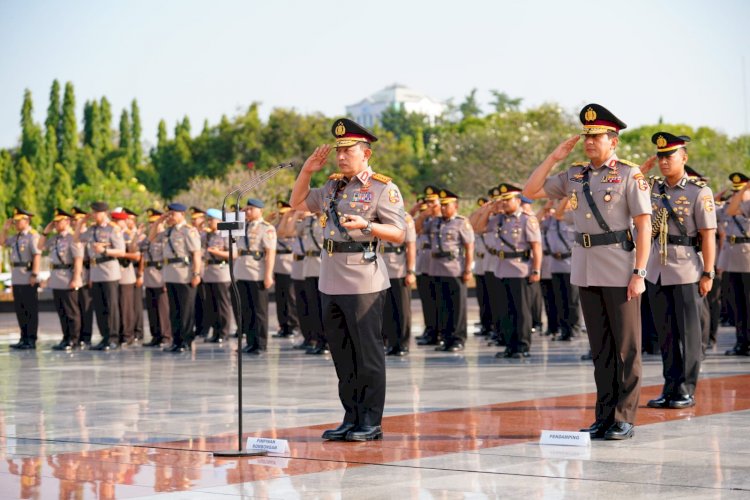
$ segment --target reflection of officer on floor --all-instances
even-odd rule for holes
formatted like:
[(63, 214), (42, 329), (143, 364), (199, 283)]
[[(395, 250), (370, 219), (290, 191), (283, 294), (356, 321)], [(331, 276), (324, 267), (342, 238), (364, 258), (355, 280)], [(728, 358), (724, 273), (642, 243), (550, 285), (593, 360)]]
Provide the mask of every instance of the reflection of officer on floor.
[[(41, 252), (38, 247), (39, 234), (30, 227), (30, 221), (34, 214), (19, 208), (14, 208), (13, 217), (6, 221), (0, 233), (0, 246), (6, 246), (10, 249), (11, 263), (12, 268), (11, 277), (14, 307), (20, 330), (20, 339), (18, 343), (11, 344), (11, 348), (23, 350), (36, 348), (38, 324), (38, 304), (37, 281)], [(8, 237), (7, 232), (12, 224), (17, 233)]]
[(716, 216), (712, 191), (703, 182), (690, 178), (684, 170), (688, 157), (686, 147), (691, 138), (658, 131), (651, 139), (657, 147), (657, 156), (648, 160), (640, 169), (644, 171), (657, 160), (663, 178), (651, 178), (651, 197), (654, 216), (652, 234), (654, 240), (647, 269), (647, 288), (654, 321), (657, 330), (663, 363), (664, 387), (660, 396), (648, 402), (650, 408), (687, 408), (695, 405), (694, 396), (699, 374), (702, 351), (700, 315), (703, 309), (703, 299), (711, 290), (714, 274)]
[(332, 131), (336, 139), (336, 159), (339, 171), (331, 175), (323, 187), (311, 189), (309, 184), (313, 174), (322, 169), (332, 148), (327, 145), (320, 146), (305, 162), (293, 188), (291, 203), (295, 209), (321, 212), (326, 238), (321, 262), (320, 289), (322, 297), (324, 327), (328, 338), (339, 382), (339, 397), (346, 412), (340, 428), (324, 432), (323, 439), (364, 441), (382, 438), (381, 423), (385, 400), (385, 360), (382, 337), (383, 308), (386, 290), (390, 285), (382, 255), (377, 250), (378, 240), (401, 244), (405, 236), (404, 206), (398, 187), (386, 176), (374, 173), (368, 164), (372, 152), (370, 145), (378, 139), (369, 131), (348, 119), (334, 121)]

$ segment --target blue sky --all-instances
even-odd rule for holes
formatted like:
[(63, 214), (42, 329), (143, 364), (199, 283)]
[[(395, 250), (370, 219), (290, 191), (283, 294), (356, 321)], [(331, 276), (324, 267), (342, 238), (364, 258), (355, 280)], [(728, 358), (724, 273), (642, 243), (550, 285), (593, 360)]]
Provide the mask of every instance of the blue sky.
[(589, 101), (602, 103), (632, 126), (664, 121), (711, 126), (734, 136), (747, 133), (750, 91), (750, 31), (741, 25), (750, 18), (750, 2), (739, 0), (713, 1), (682, 0), (601, 2), (591, 1), (404, 1), (380, 0), (371, 4), (327, 1), (189, 0), (68, 1), (2, 0), (0, 4), (0, 148), (17, 144), (23, 90), (28, 87), (33, 93), (36, 119), (43, 122), (52, 79), (74, 82), (80, 123), (84, 100), (107, 96), (113, 106), (116, 124), (120, 111), (135, 97), (140, 104), (145, 140), (153, 144), (158, 120), (164, 118), (171, 130), (178, 119), (188, 114), (197, 134), (205, 118), (215, 124), (223, 114), (234, 115), (256, 100), (265, 117), (275, 106), (339, 116), (346, 106), (394, 82), (458, 103), (475, 87), (481, 102), (488, 105), (492, 88), (523, 98), (526, 106), (552, 101), (573, 112)]

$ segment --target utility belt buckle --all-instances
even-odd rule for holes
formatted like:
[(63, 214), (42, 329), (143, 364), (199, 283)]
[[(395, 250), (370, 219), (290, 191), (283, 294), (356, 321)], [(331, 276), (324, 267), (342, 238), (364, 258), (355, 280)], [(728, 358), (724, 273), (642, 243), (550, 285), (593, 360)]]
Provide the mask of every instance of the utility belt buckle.
[(497, 254), (500, 259), (505, 259), (505, 252), (502, 250), (498, 250)]
[(333, 240), (329, 239), (327, 239), (325, 243), (326, 250), (330, 258), (333, 254)]
[(736, 236), (734, 235), (728, 237), (728, 240), (730, 244), (734, 245), (736, 241)]
[(585, 248), (589, 248), (592, 246), (591, 241), (591, 235), (587, 233), (582, 233), (583, 247)]

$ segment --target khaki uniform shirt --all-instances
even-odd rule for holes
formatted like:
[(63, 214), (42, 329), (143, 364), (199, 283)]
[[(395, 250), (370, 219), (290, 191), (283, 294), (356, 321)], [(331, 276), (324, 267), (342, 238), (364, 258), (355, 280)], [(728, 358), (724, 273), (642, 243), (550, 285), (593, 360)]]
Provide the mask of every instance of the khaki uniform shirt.
[[(715, 229), (717, 225), (716, 213), (713, 200), (713, 195), (710, 188), (690, 181), (686, 174), (674, 187), (670, 187), (665, 180), (655, 180), (652, 189), (652, 209), (654, 214), (665, 206), (662, 200), (660, 188), (663, 184), (668, 200), (674, 212), (668, 217), (668, 234), (677, 236), (681, 235), (675, 219), (676, 216), (687, 230), (687, 236), (696, 237), (700, 229)], [(657, 236), (653, 241), (647, 269), (647, 281), (656, 284), (661, 277), (661, 284), (665, 286), (693, 283), (700, 281), (704, 267), (702, 255), (692, 246), (667, 244), (667, 262), (663, 265)]]
[[(47, 239), (45, 243), (45, 251), (48, 252), (51, 264), (50, 271), (50, 276), (47, 282), (47, 287), (51, 289), (65, 290), (70, 289), (70, 283), (73, 277), (73, 270), (74, 258), (83, 258), (83, 248), (81, 244), (75, 244), (73, 234), (69, 232), (64, 234), (57, 234)], [(66, 268), (56, 269), (52, 266), (61, 266), (59, 265), (70, 266)]]
[(720, 264), (719, 268), (727, 272), (746, 273), (750, 272), (750, 243), (732, 243), (732, 237), (741, 237), (750, 236), (750, 202), (746, 201), (741, 203), (740, 207), (741, 215), (729, 216), (725, 212), (722, 218), (723, 228), (725, 235)]
[(567, 253), (571, 253), (573, 247), (575, 243), (575, 229), (569, 212), (566, 212), (561, 221), (555, 217), (550, 217), (544, 221), (546, 240), (543, 238), (543, 244), (549, 246), (544, 249), (552, 253), (550, 255), (546, 255), (542, 258), (548, 263), (550, 274), (556, 273), (570, 274), (571, 270), (571, 256), (559, 259), (555, 258), (554, 254), (561, 256)]
[[(539, 225), (535, 216), (527, 214), (519, 208), (515, 213), (509, 215), (503, 214), (498, 214), (496, 231), (495, 248), (498, 252), (508, 252), (529, 251), (529, 258), (518, 257), (514, 258), (502, 258), (498, 255), (493, 255), (494, 261), (493, 272), (497, 278), (525, 278), (530, 276), (532, 263), (531, 254), (531, 243), (541, 241), (541, 234)], [(500, 236), (506, 240), (510, 245), (503, 241)]]
[[(383, 256), (390, 279), (396, 279), (405, 278), (407, 274), (406, 244), (410, 242), (416, 242), (416, 232), (413, 218), (408, 214), (404, 217), (407, 225), (405, 240), (403, 244), (397, 245), (393, 243), (380, 241), (379, 251), (383, 251)], [(384, 251), (389, 248), (396, 249), (396, 251)]]
[(303, 262), (303, 278), (314, 277), (320, 277), (320, 272), (321, 258), (324, 236), (323, 228), (320, 223), (319, 215), (314, 214), (305, 218), (302, 222), (300, 235), (302, 239), (302, 244), (305, 249), (305, 256)]
[(96, 259), (105, 258), (104, 253), (96, 253), (94, 249), (94, 243), (103, 243), (107, 244), (105, 249), (125, 250), (125, 245), (123, 235), (121, 230), (116, 224), (106, 221), (101, 225), (93, 225), (80, 235), (80, 241), (85, 244), (90, 256), (90, 268), (89, 279), (93, 282), (119, 282), (121, 275), (121, 269), (118, 260), (113, 258), (104, 262), (96, 262)]
[[(402, 231), (406, 229), (404, 205), (399, 189), (388, 177), (373, 173), (372, 168), (368, 167), (363, 172), (353, 177), (347, 182), (340, 173), (331, 175), (323, 187), (312, 189), (305, 200), (310, 210), (324, 214), (326, 224), (324, 228), (325, 237), (337, 242), (347, 241), (333, 221), (328, 207), (333, 203), (335, 212), (342, 215), (355, 214), (374, 222), (393, 225)], [(364, 252), (328, 252), (324, 250), (322, 254), (319, 287), (320, 292), (332, 295), (373, 293), (389, 288), (390, 283), (382, 254), (376, 252), (375, 261), (366, 261)], [(360, 230), (353, 230), (347, 232), (354, 241), (363, 242), (366, 248), (373, 240), (372, 236), (363, 235)]]
[[(203, 275), (203, 280), (207, 283), (230, 283), (230, 277), (228, 261), (214, 255), (210, 253), (206, 250), (204, 258)], [(227, 238), (222, 237), (219, 231), (213, 232), (205, 231), (206, 249), (211, 248), (216, 248), (227, 251), (228, 249), (228, 242)]]
[(473, 273), (478, 276), (483, 275), (486, 269), (486, 261), (487, 249), (485, 241), (486, 241), (486, 233), (475, 234), (475, 253)]
[[(147, 288), (155, 288), (160, 289), (164, 287), (164, 282), (162, 270), (164, 263), (163, 247), (164, 243), (162, 239), (158, 237), (152, 242), (146, 237), (139, 242), (139, 247), (144, 263), (144, 286)], [(148, 265), (154, 263), (158, 265)]]
[(10, 236), (6, 240), (6, 245), (10, 250), (10, 259), (13, 266), (11, 272), (11, 281), (13, 285), (29, 285), (33, 257), (41, 253), (37, 246), (39, 238), (39, 233), (30, 229), (24, 231)]
[[(465, 246), (474, 242), (474, 231), (467, 219), (459, 214), (449, 219), (439, 218), (432, 226), (432, 253), (429, 274), (433, 276), (448, 277), (461, 277), (465, 269), (465, 260), (466, 250)], [(435, 253), (450, 253), (450, 256), (442, 257)]]
[[(162, 248), (165, 262), (162, 272), (165, 283), (189, 284), (192, 279), (193, 268), (192, 264), (193, 252), (200, 251), (201, 247), (200, 234), (196, 228), (183, 222), (178, 225), (169, 227), (164, 231), (159, 234), (159, 239), (162, 244)], [(180, 259), (180, 262), (168, 262), (172, 259)]]
[[(550, 177), (545, 181), (544, 188), (547, 194), (554, 199), (560, 199), (566, 196), (571, 196), (570, 211), (573, 216), (576, 232), (595, 235), (604, 233), (594, 217), (583, 193), (582, 179), (585, 169), (589, 170), (589, 180), (593, 199), (611, 230), (616, 231), (629, 229), (633, 232), (633, 217), (645, 214), (651, 214), (650, 189), (646, 179), (637, 167), (619, 161), (615, 154), (602, 166), (595, 168), (590, 164), (575, 164), (566, 171)], [(580, 286), (626, 287), (630, 281), (635, 263), (635, 251), (626, 251), (620, 243), (584, 248), (576, 242), (572, 249), (571, 283)]]
[[(234, 273), (237, 280), (252, 281), (263, 281), (266, 269), (266, 257), (265, 255), (268, 250), (276, 247), (276, 231), (274, 226), (264, 220), (258, 220), (250, 222), (246, 222), (245, 235), (237, 238), (238, 257), (234, 262)], [(238, 252), (247, 250), (260, 253), (256, 255), (248, 255), (240, 256)]]
[(289, 275), (291, 274), (294, 259), (292, 251), (295, 238), (293, 237), (288, 237), (282, 238), (278, 237), (278, 225), (276, 226), (277, 232), (277, 243), (274, 267), (274, 274)]
[(302, 241), (302, 232), (304, 229), (303, 221), (298, 219), (295, 223), (295, 235), (292, 247), (293, 257), (291, 275), (291, 279), (300, 281), (304, 279), (304, 255), (306, 250), (303, 246)]
[[(126, 285), (135, 284), (136, 280), (136, 268), (137, 262), (125, 258), (117, 260), (120, 262), (121, 276), (119, 283), (122, 285)], [(126, 252), (132, 253), (137, 251), (138, 246), (136, 241), (134, 240), (135, 232), (124, 231), (122, 232), (125, 245)]]
[(417, 244), (416, 265), (416, 274), (429, 274), (429, 270), (431, 258), (431, 241), (430, 226), (435, 219), (432, 217), (426, 217), (423, 221), (421, 228), (421, 231), (417, 237), (416, 246)]

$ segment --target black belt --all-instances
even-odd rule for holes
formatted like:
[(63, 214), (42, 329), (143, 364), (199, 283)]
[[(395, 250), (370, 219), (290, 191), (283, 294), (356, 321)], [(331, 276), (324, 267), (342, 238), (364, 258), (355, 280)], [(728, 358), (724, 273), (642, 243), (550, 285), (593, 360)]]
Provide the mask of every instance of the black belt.
[(257, 260), (259, 260), (263, 257), (265, 256), (265, 251), (259, 250), (250, 251), (252, 250), (240, 250), (239, 253), (240, 256), (251, 256)]
[(400, 254), (404, 252), (405, 250), (405, 246), (399, 246), (395, 247), (391, 246), (381, 246), (381, 252), (384, 253), (395, 253)]
[(145, 263), (146, 267), (156, 267), (157, 269), (161, 269), (162, 267), (162, 262), (160, 261), (151, 261)]
[(90, 269), (91, 261), (90, 259), (86, 259), (84, 260), (83, 261), (83, 267), (86, 269)]
[(529, 249), (524, 251), (509, 252), (501, 251), (497, 251), (496, 255), (501, 259), (506, 259), (519, 258), (530, 259), (530, 253)]
[(98, 264), (115, 260), (115, 257), (101, 257), (97, 258), (91, 259), (95, 264)]
[(563, 260), (568, 258), (572, 256), (572, 252), (560, 253), (562, 252), (555, 252), (545, 251), (544, 250), (543, 255), (547, 256), (551, 256), (557, 260)]
[(277, 248), (276, 253), (277, 255), (290, 254), (292, 253), (292, 250), (278, 250)]
[(429, 243), (423, 243), (421, 248), (424, 249), (429, 249), (431, 248), (431, 244)]
[(179, 257), (175, 258), (170, 258), (165, 260), (166, 263), (169, 264), (182, 263), (186, 265), (189, 264), (189, 259), (186, 257)]
[(322, 254), (321, 253), (320, 251), (313, 251), (309, 250), (305, 252), (305, 256), (310, 257), (318, 257)]
[(476, 257), (479, 258), (484, 258), (485, 254), (484, 253), (476, 252)]
[(441, 251), (437, 252), (432, 252), (431, 254), (433, 258), (448, 258), (449, 260), (453, 260), (457, 258), (459, 252), (457, 251)]
[(750, 237), (749, 237), (728, 236), (727, 235), (727, 240), (730, 244), (734, 244), (749, 243), (750, 241)]
[(220, 265), (225, 264), (229, 261), (226, 260), (218, 259), (208, 259), (207, 262), (207, 264), (212, 265)]
[(68, 269), (72, 269), (73, 265), (71, 264), (54, 264), (51, 266), (53, 270)]
[(324, 239), (324, 250), (330, 253), (356, 253), (366, 251), (375, 251), (378, 245), (374, 242), (370, 242), (366, 241), (362, 242), (353, 241), (347, 242), (334, 241), (329, 239)]
[(587, 233), (575, 233), (575, 241), (586, 248), (617, 243), (623, 243), (628, 241), (632, 242), (632, 236), (629, 229), (592, 235)]
[(121, 258), (118, 258), (118, 259), (120, 266), (126, 268), (132, 265), (133, 263), (134, 262), (129, 259)]
[(13, 262), (12, 265), (13, 268), (22, 268), (31, 269), (32, 267), (32, 263), (30, 262)]
[(306, 256), (302, 255), (294, 254), (293, 258), (295, 262), (296, 261), (300, 261), (304, 260), (304, 257)]
[(667, 243), (672, 245), (696, 247), (699, 243), (699, 237), (693, 237), (677, 235), (673, 235), (669, 234), (667, 237)]

